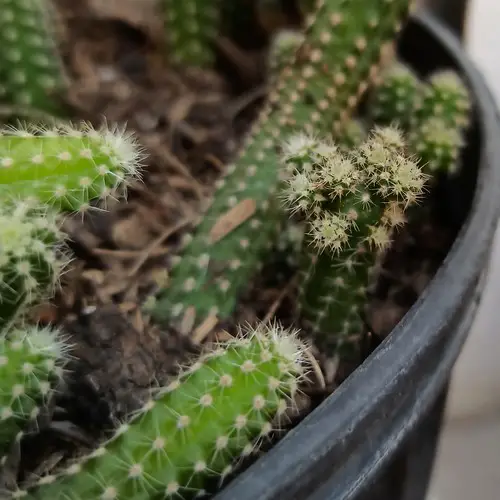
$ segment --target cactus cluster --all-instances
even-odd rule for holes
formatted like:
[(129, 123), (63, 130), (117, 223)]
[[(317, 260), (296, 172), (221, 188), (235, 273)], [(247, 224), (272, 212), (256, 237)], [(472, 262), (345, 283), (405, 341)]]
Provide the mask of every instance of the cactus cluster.
[(275, 325), (261, 325), (203, 355), (167, 386), (163, 388), (134, 415), (130, 421), (119, 428), (114, 436), (88, 456), (78, 460), (56, 476), (45, 476), (29, 491), (20, 490), (14, 493), (15, 498), (34, 499), (65, 498), (69, 500), (164, 498), (190, 498), (203, 495), (210, 480), (225, 478), (241, 458), (252, 453), (257, 445), (271, 433), (292, 401), (299, 381), (307, 374), (302, 344), (297, 340), (296, 334)]
[(57, 94), (65, 90), (67, 84), (67, 80), (57, 46), (55, 13), (50, 0), (0, 0), (0, 101), (45, 112), (55, 116), (63, 116), (66, 112)]
[(426, 178), (415, 161), (405, 154), (405, 141), (396, 128), (377, 126), (361, 145), (346, 154), (334, 143), (300, 135), (290, 138), (284, 153), (284, 162), (287, 179), (283, 197), (290, 210), (302, 214), (308, 225), (300, 267), (301, 278), (299, 298), (299, 308), (301, 317), (310, 332), (315, 335), (317, 344), (328, 353), (336, 352), (348, 338), (363, 333), (362, 310), (366, 302), (366, 292), (377, 256), (386, 249), (391, 242), (393, 229), (404, 222), (404, 210), (421, 196)]
[(152, 311), (152, 318), (159, 323), (184, 324), (187, 317), (193, 325), (202, 324), (206, 319), (230, 317), (241, 294), (262, 263), (273, 242), (280, 237), (278, 230), (284, 214), (275, 196), (281, 185), (279, 149), (285, 137), (291, 133), (302, 130), (327, 134), (334, 128), (339, 132), (352, 113), (358, 101), (368, 86), (368, 82), (376, 76), (381, 54), (392, 40), (408, 9), (408, 2), (401, 0), (381, 0), (367, 6), (364, 0), (326, 0), (316, 2), (306, 20), (305, 41), (301, 49), (301, 55), (284, 66), (269, 94), (267, 105), (244, 144), (243, 149), (233, 163), (227, 166), (224, 177), (220, 179), (213, 201), (193, 234), (186, 243), (180, 260), (172, 270), (168, 288), (160, 291)]
[(430, 173), (453, 173), (458, 167), (459, 154), (464, 144), (464, 135), (470, 120), (471, 103), (467, 88), (455, 72), (448, 69), (435, 72), (424, 82), (414, 72), (401, 62), (396, 62), (383, 73), (380, 84), (372, 91), (369, 107), (369, 116), (378, 125), (397, 125), (407, 134), (409, 150), (419, 158), (420, 164)]

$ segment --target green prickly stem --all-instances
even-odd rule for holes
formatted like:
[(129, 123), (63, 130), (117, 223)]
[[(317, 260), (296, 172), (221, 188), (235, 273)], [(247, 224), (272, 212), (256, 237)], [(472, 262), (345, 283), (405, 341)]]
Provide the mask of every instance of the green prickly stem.
[(33, 108), (57, 116), (64, 116), (68, 113), (66, 108), (56, 96), (67, 89), (67, 80), (58, 50), (55, 31), (56, 17), (50, 0), (0, 0), (0, 74), (3, 93), (0, 98), (10, 104)]
[(98, 131), (85, 123), (78, 128), (70, 125), (51, 128), (29, 127), (18, 129), (11, 127), (0, 130), (0, 199), (9, 197), (29, 199), (36, 199), (41, 203), (59, 210), (82, 211), (86, 209), (94, 198), (104, 199), (126, 185), (129, 180), (138, 174), (142, 155), (132, 135), (117, 128), (111, 129), (103, 127)]
[(0, 206), (0, 331), (4, 330), (7, 326), (13, 322), (26, 304), (30, 304), (52, 291), (67, 260), (61, 250), (62, 235), (58, 228), (54, 213), (34, 208), (26, 202), (6, 203), (5, 199)]
[(416, 113), (420, 123), (432, 117), (438, 117), (444, 120), (449, 126), (463, 131), (468, 125), (470, 119), (471, 101), (468, 90), (458, 74), (452, 70), (441, 70), (432, 74), (427, 84), (423, 86), (422, 96)]
[(404, 130), (408, 131), (415, 120), (415, 113), (422, 89), (422, 83), (418, 76), (408, 67), (404, 64), (400, 62), (395, 62), (382, 72), (380, 82), (371, 92), (369, 107), (369, 114), (371, 119), (380, 126), (396, 124)]
[(251, 453), (273, 428), (273, 420), (280, 416), (292, 401), (298, 382), (305, 375), (303, 349), (294, 332), (289, 332), (276, 325), (267, 326), (260, 325), (249, 334), (222, 345), (217, 350), (202, 357), (134, 415), (131, 421), (120, 428), (114, 437), (83, 460), (79, 460), (57, 476), (43, 477), (35, 488), (26, 492), (17, 491), (16, 498), (41, 499), (92, 500), (97, 499), (158, 500), (167, 498), (186, 499), (202, 494), (210, 479), (217, 478), (224, 479), (239, 459)]
[[(316, 10), (306, 18), (306, 46), (300, 57), (284, 68), (269, 96), (267, 105), (245, 143), (245, 147), (233, 164), (228, 167), (211, 204), (193, 236), (187, 243), (179, 263), (172, 270), (169, 286), (158, 294), (152, 317), (157, 323), (170, 323), (174, 320), (188, 330), (214, 316), (223, 319), (231, 316), (240, 295), (255, 273), (276, 237), (276, 220), (281, 218), (280, 206), (272, 200), (280, 185), (280, 161), (278, 153), (283, 138), (297, 130), (328, 134), (333, 124), (347, 118), (368, 85), (367, 81), (375, 76), (380, 55), (384, 52), (385, 43), (392, 39), (408, 10), (408, 2), (401, 0), (377, 0), (368, 4), (363, 0), (321, 0), (316, 2)], [(231, 229), (222, 231), (224, 223)]]
[(377, 256), (390, 244), (393, 229), (404, 222), (404, 209), (417, 200), (423, 189), (425, 176), (414, 162), (404, 155), (405, 143), (396, 128), (376, 128), (365, 142), (349, 154), (344, 153), (334, 144), (323, 143), (310, 145), (307, 151), (285, 158), (289, 175), (283, 196), (290, 208), (303, 214), (309, 225), (300, 269), (302, 276), (299, 297), (299, 303), (301, 318), (318, 340), (321, 347), (331, 352), (340, 350), (351, 337), (363, 333), (362, 312), (366, 299), (366, 291)]
[(214, 63), (214, 53), (212, 45), (219, 30), (222, 2), (221, 0), (208, 1), (204, 0), (162, 0), (162, 6), (165, 18), (165, 28), (169, 47), (169, 56), (173, 62), (192, 66), (209, 67)]
[(448, 122), (440, 117), (432, 117), (424, 121), (409, 134), (409, 148), (419, 158), (419, 163), (426, 172), (433, 173), (442, 172), (452, 174), (457, 170), (460, 152), (465, 142), (462, 131), (456, 127), (450, 126)]
[(0, 453), (5, 453), (8, 447), (12, 443), (27, 421), (36, 417), (40, 407), (44, 404), (51, 389), (61, 374), (69, 346), (57, 331), (48, 328), (30, 327), (26, 329), (17, 329), (5, 334), (0, 334)]

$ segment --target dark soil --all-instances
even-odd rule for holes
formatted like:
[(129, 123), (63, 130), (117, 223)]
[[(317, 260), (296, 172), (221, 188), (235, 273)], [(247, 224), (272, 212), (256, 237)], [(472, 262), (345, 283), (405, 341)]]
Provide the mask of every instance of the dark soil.
[[(265, 95), (265, 34), (281, 23), (296, 23), (295, 17), (260, 16), (260, 46), (243, 49), (224, 37), (217, 42), (220, 72), (169, 68), (152, 2), (128, 0), (57, 0), (62, 17), (62, 50), (72, 81), (68, 101), (76, 111), (76, 118), (100, 124), (104, 116), (108, 123), (125, 123), (136, 133), (149, 154), (142, 181), (134, 183), (129, 190), (127, 203), (111, 203), (107, 212), (91, 212), (84, 217), (68, 217), (63, 224), (76, 257), (55, 299), (34, 311), (34, 321), (60, 324), (76, 346), (68, 377), (55, 398), (50, 413), (42, 420), (39, 435), (25, 439), (20, 450), (13, 450), (9, 471), (20, 480), (57, 468), (68, 458), (91, 449), (144, 400), (151, 388), (164, 383), (200, 344), (223, 338), (224, 332), (196, 338), (171, 330), (164, 332), (153, 324), (140, 308), (147, 295), (168, 281), (168, 270), (185, 234), (191, 230), (227, 160), (232, 157)], [(337, 387), (397, 324), (429, 282), (447, 252), (454, 236), (454, 230), (436, 221), (436, 203), (430, 198), (425, 210), (420, 209), (400, 233), (386, 259), (366, 314), (367, 334), (353, 340), (357, 356), (349, 361), (332, 359), (313, 348), (315, 361), (314, 383), (304, 389), (304, 398), (299, 405), (303, 415)], [(274, 313), (286, 322), (293, 307), (293, 269), (285, 266), (280, 278), (265, 268), (240, 305), (233, 323), (261, 319)]]

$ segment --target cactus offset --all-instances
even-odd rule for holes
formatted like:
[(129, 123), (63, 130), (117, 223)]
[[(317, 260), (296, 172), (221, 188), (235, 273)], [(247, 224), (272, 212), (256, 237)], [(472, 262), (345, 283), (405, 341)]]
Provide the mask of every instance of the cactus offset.
[(417, 164), (403, 154), (405, 143), (396, 128), (376, 128), (366, 142), (349, 154), (344, 153), (334, 144), (311, 145), (305, 154), (285, 158), (289, 175), (283, 196), (288, 206), (304, 215), (309, 225), (301, 268), (302, 280), (299, 297), (301, 317), (318, 340), (318, 344), (327, 351), (339, 349), (350, 336), (363, 333), (362, 310), (366, 300), (365, 294), (376, 258), (390, 244), (392, 229), (404, 222), (404, 209), (416, 201), (422, 192), (425, 178)]
[(0, 0), (0, 75), (2, 79), (3, 93), (0, 98), (8, 103), (36, 109), (55, 115), (65, 115), (66, 111), (62, 103), (57, 98), (56, 94), (66, 90), (67, 83), (62, 62), (58, 52), (54, 27), (56, 22), (51, 0)]
[(129, 180), (138, 174), (142, 155), (132, 135), (116, 128), (95, 130), (88, 124), (84, 124), (78, 128), (68, 125), (45, 129), (33, 126), (17, 129), (12, 127), (0, 130), (0, 198), (13, 198), (36, 199), (41, 203), (59, 210), (82, 211), (88, 207), (91, 200), (95, 198), (105, 198), (125, 186)]
[(214, 53), (212, 49), (212, 45), (219, 29), (221, 0), (210, 1), (202, 0), (161, 0), (165, 19), (165, 28), (168, 41), (169, 56), (174, 63), (179, 63), (196, 66), (211, 66), (214, 61)]
[(74, 464), (57, 476), (44, 477), (32, 491), (15, 493), (16, 498), (35, 499), (60, 498), (84, 500), (121, 498), (131, 500), (141, 499), (188, 498), (202, 494), (207, 482), (212, 478), (224, 479), (238, 460), (252, 452), (259, 442), (272, 431), (272, 420), (283, 412), (293, 398), (298, 382), (304, 375), (303, 348), (293, 332), (288, 332), (277, 325), (267, 326), (261, 325), (247, 336), (221, 345), (219, 349), (202, 357), (139, 411), (128, 424), (124, 424), (110, 441), (102, 445), (88, 457)]
[(18, 315), (23, 305), (31, 303), (45, 294), (50, 292), (56, 283), (66, 260), (61, 249), (62, 235), (57, 226), (54, 214), (39, 209), (33, 210), (30, 204), (22, 202), (12, 204), (3, 199), (0, 208), (0, 331), (10, 324)]
[(62, 369), (67, 358), (67, 351), (69, 346), (57, 331), (48, 328), (28, 327), (30, 328), (15, 330), (0, 336), (0, 453), (4, 453), (28, 420), (36, 417), (39, 407), (43, 405), (51, 389), (61, 374)]
[(154, 320), (160, 323), (177, 321), (185, 325), (184, 318), (188, 318), (191, 325), (201, 324), (207, 317), (215, 316), (223, 320), (232, 314), (238, 298), (261, 264), (276, 235), (276, 226), (281, 217), (281, 210), (274, 201), (274, 195), (280, 187), (280, 163), (277, 151), (284, 136), (296, 129), (328, 134), (333, 126), (338, 128), (348, 118), (368, 84), (377, 72), (376, 66), (389, 41), (393, 38), (408, 9), (407, 0), (381, 0), (368, 4), (363, 0), (328, 0), (316, 2), (316, 9), (307, 18), (306, 42), (302, 56), (284, 68), (268, 98), (268, 103), (235, 163), (227, 167), (226, 174), (220, 181), (212, 203), (191, 239), (186, 245), (182, 259), (172, 270), (169, 287), (159, 293), (152, 315)]

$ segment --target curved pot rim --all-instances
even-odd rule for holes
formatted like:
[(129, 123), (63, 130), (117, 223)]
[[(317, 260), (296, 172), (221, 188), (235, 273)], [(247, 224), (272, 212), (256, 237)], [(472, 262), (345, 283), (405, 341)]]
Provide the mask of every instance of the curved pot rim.
[[(363, 445), (372, 450), (372, 456), (365, 461), (358, 459), (356, 463), (346, 464), (343, 476), (352, 478), (352, 485), (343, 489), (342, 499), (351, 499), (361, 483), (366, 483), (404, 437), (408, 429), (417, 423), (411, 420), (397, 423), (398, 413), (381, 414), (373, 408), (387, 405), (395, 396), (415, 409), (431, 405), (436, 396), (436, 389), (430, 390), (431, 381), (442, 388), (466, 338), (469, 324), (452, 325), (457, 334), (449, 335), (450, 324), (469, 306), (471, 291), (475, 288), (486, 263), (500, 213), (500, 168), (495, 168), (494, 159), (500, 160), (500, 121), (494, 100), (481, 75), (451, 31), (431, 14), (422, 12), (413, 15), (414, 22), (422, 26), (438, 40), (452, 57), (459, 71), (475, 95), (481, 131), (480, 170), (471, 210), (449, 253), (428, 287), (392, 332), (355, 372), (330, 396), (293, 429), (275, 446), (215, 496), (215, 500), (268, 500), (282, 498), (312, 498), (316, 500), (339, 499), (333, 492), (338, 475), (333, 475), (325, 485), (311, 484), (305, 476), (310, 476), (327, 461), (334, 467), (330, 451), (335, 446), (344, 451), (347, 461), (353, 448), (347, 442), (355, 440), (355, 446)], [(412, 387), (407, 387), (410, 378), (419, 371), (419, 366), (428, 354), (445, 345), (447, 351), (434, 362), (434, 373), (429, 373), (428, 379)], [(396, 429), (384, 449), (380, 449), (377, 437), (369, 432), (374, 419), (380, 420), (377, 424), (381, 429), (389, 421)]]

